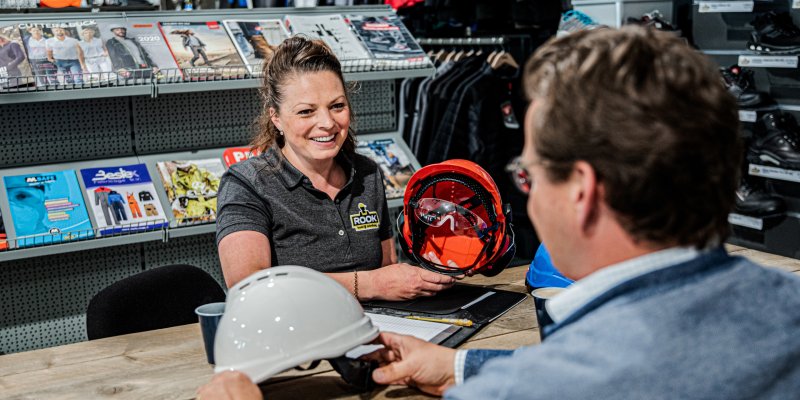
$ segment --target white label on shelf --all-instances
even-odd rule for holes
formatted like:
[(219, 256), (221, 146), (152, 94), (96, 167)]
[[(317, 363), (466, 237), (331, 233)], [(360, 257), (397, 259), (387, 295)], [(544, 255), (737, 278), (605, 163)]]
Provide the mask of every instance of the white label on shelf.
[(785, 68), (798, 68), (798, 56), (767, 56), (745, 55), (740, 55), (738, 58), (738, 63), (740, 66), (753, 67), (762, 67)]
[(698, 1), (698, 11), (701, 13), (711, 13), (734, 12), (752, 12), (754, 8), (754, 1)]
[(739, 214), (733, 213), (728, 214), (728, 222), (735, 225), (741, 226), (758, 230), (763, 230), (763, 219), (751, 217)]
[(793, 0), (792, 3), (792, 7), (793, 9), (797, 9), (800, 8), (800, 0)]
[(749, 164), (748, 171), (749, 175), (758, 176), (775, 179), (800, 183), (800, 170), (789, 170), (777, 167), (754, 164)]
[(746, 110), (740, 110), (738, 112), (739, 114), (739, 118), (741, 122), (756, 122), (757, 120), (757, 115), (756, 111)]

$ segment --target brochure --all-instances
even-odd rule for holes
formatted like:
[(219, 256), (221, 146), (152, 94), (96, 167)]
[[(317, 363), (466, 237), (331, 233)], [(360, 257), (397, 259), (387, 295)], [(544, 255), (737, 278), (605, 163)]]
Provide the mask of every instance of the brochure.
[(246, 21), (238, 20), (234, 21), (230, 20), (222, 21), (235, 45), (240, 56), (243, 60), (248, 71), (251, 75), (261, 75), (263, 62), (269, 59), (277, 47), (288, 37), (288, 33), (284, 27), (282, 21), (278, 19), (271, 19), (267, 20), (250, 20)]
[(220, 159), (205, 159), (199, 160), (164, 161), (156, 163), (171, 206), (173, 215), (179, 225), (189, 225), (214, 221), (216, 217), (217, 205), (217, 194), (221, 177), (225, 169)]
[(358, 140), (356, 150), (358, 153), (368, 157), (375, 161), (382, 170), (385, 189), (387, 199), (402, 198), (407, 184), (415, 170), (409, 158), (403, 150), (392, 138), (387, 139), (367, 140)]

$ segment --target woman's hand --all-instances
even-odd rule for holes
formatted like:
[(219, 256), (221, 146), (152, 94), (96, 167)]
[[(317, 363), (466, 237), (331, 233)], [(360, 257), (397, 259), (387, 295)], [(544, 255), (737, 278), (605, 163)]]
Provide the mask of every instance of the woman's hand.
[(432, 296), (439, 292), (452, 286), (457, 280), (452, 277), (436, 273), (404, 263), (396, 263), (371, 271), (359, 272), (359, 276), (367, 274), (368, 287), (362, 288), (363, 299), (398, 300), (406, 300), (424, 296)]

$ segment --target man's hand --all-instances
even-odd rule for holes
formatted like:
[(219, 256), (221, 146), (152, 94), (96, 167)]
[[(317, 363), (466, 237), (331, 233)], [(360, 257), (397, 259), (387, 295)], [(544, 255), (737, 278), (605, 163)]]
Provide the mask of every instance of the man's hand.
[(198, 389), (196, 399), (201, 400), (262, 400), (263, 397), (259, 389), (244, 373), (237, 371), (226, 371), (221, 373), (214, 375), (211, 381)]
[(437, 345), (409, 336), (385, 332), (380, 334), (374, 343), (383, 344), (384, 348), (364, 356), (365, 359), (378, 361), (381, 367), (373, 371), (373, 380), (379, 384), (401, 384), (414, 386), (427, 393), (441, 396), (447, 388), (455, 384), (454, 369), (454, 362), (456, 350)]
[(433, 296), (438, 292), (452, 286), (456, 280), (452, 277), (436, 273), (404, 263), (398, 263), (385, 266), (376, 270), (367, 272), (369, 285), (363, 292), (365, 298), (372, 299), (395, 300), (405, 300), (425, 296)]

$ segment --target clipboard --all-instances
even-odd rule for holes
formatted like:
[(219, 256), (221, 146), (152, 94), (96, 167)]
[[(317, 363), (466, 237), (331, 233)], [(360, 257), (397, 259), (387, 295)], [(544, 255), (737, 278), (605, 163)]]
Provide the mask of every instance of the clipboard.
[(397, 316), (407, 316), (412, 315), (436, 318), (448, 318), (469, 319), (473, 321), (473, 327), (461, 327), (439, 343), (444, 346), (454, 348), (465, 341), (485, 326), (493, 321), (524, 300), (527, 295), (520, 293), (480, 286), (456, 283), (452, 288), (439, 293), (435, 296), (397, 302), (385, 301), (373, 301), (362, 304), (366, 312)]

